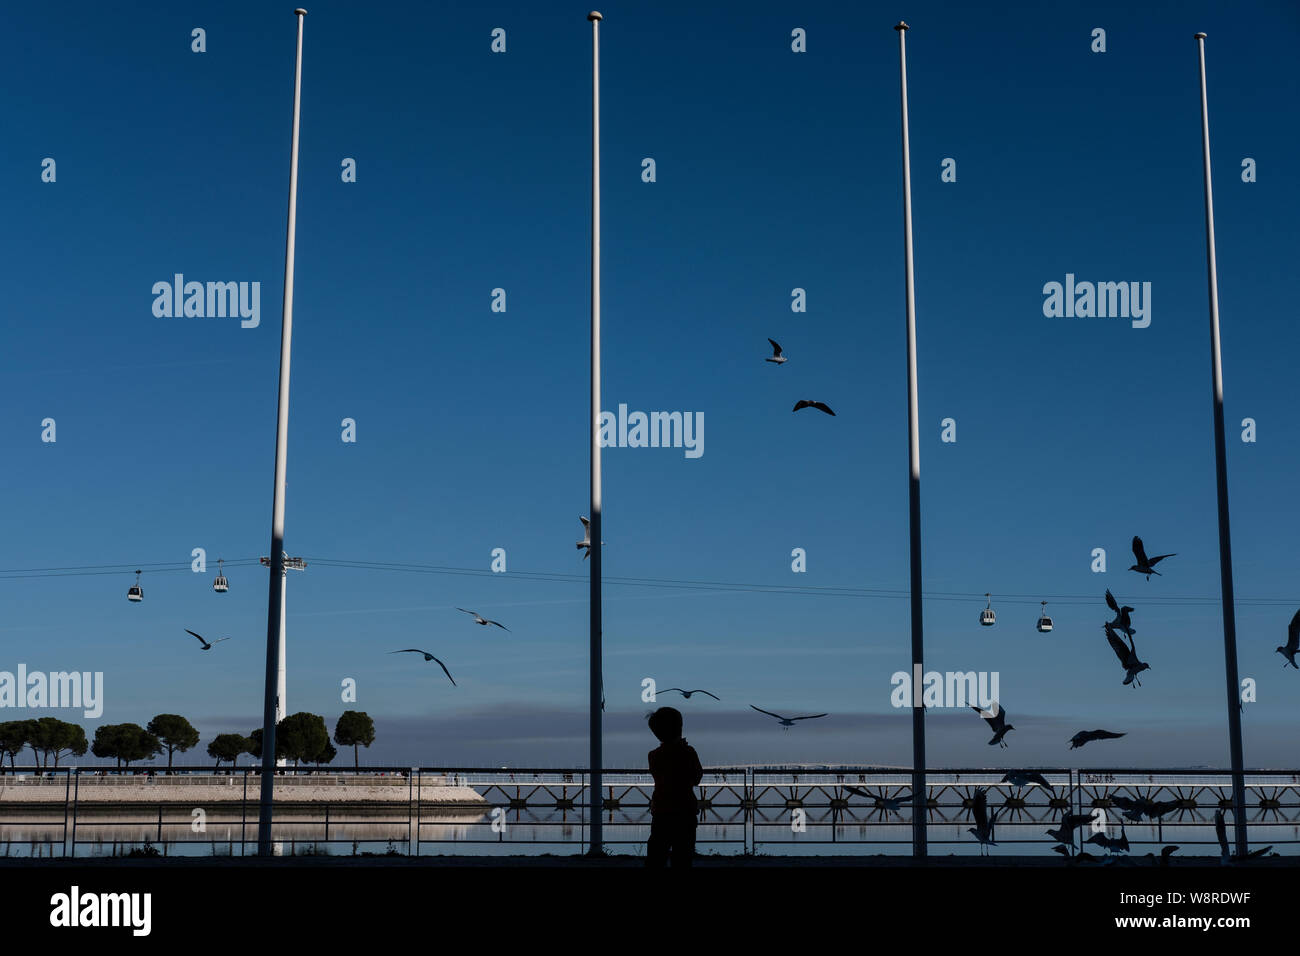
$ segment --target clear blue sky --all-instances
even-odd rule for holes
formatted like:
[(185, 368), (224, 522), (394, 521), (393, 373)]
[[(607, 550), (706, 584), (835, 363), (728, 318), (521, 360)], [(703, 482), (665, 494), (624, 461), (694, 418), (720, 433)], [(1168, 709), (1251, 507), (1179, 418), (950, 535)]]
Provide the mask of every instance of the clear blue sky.
[[(1294, 407), (1297, 107), (1295, 4), (721, 5), (610, 2), (602, 6), (604, 407), (703, 412), (706, 450), (608, 449), (605, 455), (605, 570), (611, 577), (901, 590), (907, 586), (906, 427), (897, 39), (892, 24), (908, 19), (921, 422), (927, 666), (1000, 672), (1001, 700), (1017, 728), (1000, 751), (972, 712), (932, 712), (927, 724), (932, 765), (1227, 765), (1195, 31), (1206, 31), (1237, 594), (1292, 602), (1238, 607), (1241, 674), (1259, 682), (1243, 719), (1247, 765), (1294, 765), (1300, 679), (1274, 652), (1295, 609), (1300, 423)], [(289, 581), (290, 711), (368, 710), (380, 728), (373, 761), (518, 765), (586, 762), (586, 585), (522, 579), (515, 571), (582, 573), (577, 515), (587, 513), (590, 39), (585, 7), (533, 4), (367, 6), (315, 1), (306, 20), (287, 524), (290, 554), (488, 570), (492, 548), (507, 549), (509, 573), (477, 576), (366, 571), (315, 564)], [(261, 568), (230, 568), (230, 593), (211, 592), (216, 558), (252, 559), (268, 550), (295, 17), (290, 4), (11, 6), (0, 29), (3, 207), (0, 569), (182, 563), (204, 546), (210, 569), (146, 574), (143, 604), (125, 601), (132, 574), (0, 579), (0, 669), (104, 671), (107, 723), (180, 711), (211, 735), (260, 725), (267, 587)], [(890, 675), (910, 662), (906, 599), (608, 586), (604, 610), (610, 763), (638, 765), (649, 747), (639, 682), (709, 688), (724, 700), (678, 702), (703, 761), (907, 762), (911, 721), (889, 705)], [(180, 272), (190, 280), (261, 282), (261, 323), (153, 316), (151, 286)], [(1152, 322), (1043, 316), (1043, 285), (1077, 279), (1152, 283)], [(1101, 632), (1106, 587), (1134, 607), (1144, 686), (1130, 689)], [(1150, 582), (1126, 571), (1132, 534), (1173, 557)], [(785, 733), (747, 708), (833, 715)], [(1130, 734), (1070, 755), (1066, 738), (1097, 726)], [(419, 645), (447, 661), (458, 688), (421, 661), (384, 652)], [(1055, 632), (1034, 632), (1039, 598), (1084, 595), (1051, 603)], [(486, 633), (453, 607), (473, 607), (513, 628)], [(233, 639), (203, 654), (182, 629)], [(838, 417), (790, 410), (799, 398), (827, 401)], [(995, 629), (976, 624), (988, 590), (1000, 615)], [(787, 366), (765, 364), (768, 335), (785, 345)], [(1094, 547), (1107, 548), (1109, 572), (1089, 571)], [(342, 158), (357, 159), (358, 182), (340, 182)], [(807, 549), (808, 572), (791, 573), (793, 547)], [(807, 289), (807, 313), (790, 311), (792, 288)], [(507, 53), (489, 52), (494, 27), (507, 30)], [(356, 705), (339, 700), (345, 677), (360, 686)], [(944, 417), (957, 420), (957, 443), (939, 441)], [(357, 443), (340, 441), (342, 418), (357, 420)], [(1258, 182), (1241, 182), (1242, 158), (1257, 160)], [(793, 28), (807, 30), (807, 53), (790, 52)], [(43, 418), (57, 420), (57, 443), (40, 442)], [(1256, 444), (1239, 440), (1246, 416), (1259, 423)], [(656, 159), (657, 183), (641, 182), (642, 158)], [(943, 158), (957, 160), (957, 182), (940, 182)], [(192, 28), (205, 28), (207, 52), (191, 53)], [(1106, 29), (1106, 53), (1089, 51), (1094, 27)], [(41, 182), (43, 158), (57, 160), (57, 182)], [(507, 291), (507, 312), (489, 310), (495, 287)]]

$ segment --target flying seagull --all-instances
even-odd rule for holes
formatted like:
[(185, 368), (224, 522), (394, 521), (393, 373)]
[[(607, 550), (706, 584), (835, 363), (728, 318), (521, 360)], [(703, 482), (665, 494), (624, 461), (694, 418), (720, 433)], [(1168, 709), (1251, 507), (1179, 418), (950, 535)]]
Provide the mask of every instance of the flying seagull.
[(976, 826), (967, 830), (974, 836), (981, 846), (981, 855), (985, 853), (988, 846), (995, 845), (995, 826), (997, 818), (997, 811), (989, 814), (987, 804), (987, 788), (979, 788), (974, 795), (973, 815)]
[(815, 408), (831, 416), (837, 415), (831, 408), (824, 403), (819, 401), (799, 400), (792, 410), (796, 412), (807, 407)]
[(188, 633), (195, 637), (202, 645), (201, 650), (207, 651), (211, 649), (213, 645), (229, 639), (230, 638), (223, 638), (217, 639), (211, 642), (207, 641), (198, 634), (188, 629), (184, 629)]
[(1116, 733), (1100, 729), (1089, 731), (1081, 731), (1075, 734), (1071, 739), (1071, 745), (1070, 749), (1076, 749), (1082, 747), (1089, 742), (1097, 740), (1110, 739), (1115, 739), (1126, 735), (1126, 732)]
[(768, 340), (773, 349), (773, 356), (765, 360), (769, 362), (780, 365), (787, 361), (783, 354), (781, 346), (774, 340), (769, 337)]
[(991, 745), (998, 744), (1003, 748), (1007, 747), (1004, 738), (1006, 733), (1014, 729), (1013, 725), (1006, 723), (1005, 712), (995, 701), (991, 704), (992, 716), (985, 716), (985, 711), (975, 705), (971, 708), (980, 714), (994, 732), (994, 737), (987, 743)]
[(795, 721), (807, 719), (813, 719), (828, 716), (826, 713), (787, 718), (777, 714), (760, 709), (753, 705), (750, 705), (752, 709), (769, 716), (776, 718), (785, 729), (793, 727)]
[(710, 692), (701, 689), (689, 690), (673, 687), (657, 691), (657, 693), (680, 692), (685, 699), (690, 699), (692, 695), (698, 693), (706, 695), (720, 701), (720, 698)]
[(1098, 845), (1112, 853), (1123, 852), (1128, 852), (1129, 846), (1124, 825), (1122, 824), (1120, 838), (1109, 838), (1103, 833), (1097, 833), (1084, 842)]
[(1077, 814), (1063, 813), (1058, 830), (1048, 830), (1047, 834), (1060, 843), (1069, 845), (1072, 841), (1074, 830), (1081, 826), (1088, 824), (1093, 820), (1093, 815), (1089, 813), (1081, 813)]
[(494, 625), (502, 629), (509, 631), (510, 629), (499, 623), (493, 620), (485, 619), (476, 612), (457, 607), (456, 609), (473, 616), (477, 624), (482, 625)]
[(1131, 624), (1130, 615), (1135, 609), (1129, 606), (1120, 606), (1108, 588), (1106, 594), (1106, 603), (1116, 614), (1116, 618), (1109, 623), (1111, 627), (1124, 632), (1131, 638), (1135, 631)]
[[(585, 560), (589, 557), (591, 544), (590, 535), (590, 523), (588, 518), (584, 516), (579, 517), (584, 529), (584, 539), (576, 543), (576, 549), (584, 549), (583, 559)], [(603, 547), (606, 544), (602, 539), (601, 543)]]
[(1286, 644), (1275, 648), (1277, 652), (1283, 654), (1285, 659), (1284, 668), (1289, 664), (1293, 667), (1300, 669), (1300, 665), (1296, 661), (1296, 655), (1300, 648), (1300, 610), (1298, 610), (1288, 626), (1288, 639)]
[(1175, 556), (1175, 553), (1160, 555), (1148, 559), (1141, 538), (1135, 535), (1132, 541), (1132, 550), (1137, 563), (1128, 569), (1145, 575), (1148, 581), (1151, 574), (1161, 575), (1155, 569), (1155, 565), (1167, 557)]
[(1011, 771), (1002, 778), (1002, 783), (1010, 783), (1016, 787), (1025, 787), (1032, 783), (1045, 788), (1054, 793), (1054, 789), (1042, 775), (1032, 771)]
[(1126, 673), (1123, 683), (1127, 685), (1141, 686), (1137, 676), (1142, 670), (1149, 669), (1150, 665), (1142, 661), (1137, 657), (1132, 637), (1129, 635), (1127, 645), (1118, 635), (1110, 623), (1103, 625), (1106, 632), (1108, 642), (1118, 658)]
[(410, 652), (419, 653), (423, 655), (426, 662), (431, 661), (438, 663), (454, 686), (455, 682), (445, 664), (433, 655), (425, 651), (418, 649), (403, 649), (389, 653), (405, 653)]

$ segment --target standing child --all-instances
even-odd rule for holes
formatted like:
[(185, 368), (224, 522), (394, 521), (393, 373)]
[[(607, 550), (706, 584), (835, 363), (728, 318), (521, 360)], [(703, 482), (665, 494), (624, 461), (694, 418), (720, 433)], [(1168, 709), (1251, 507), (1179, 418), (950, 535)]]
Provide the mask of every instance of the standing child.
[(682, 736), (683, 716), (676, 708), (664, 706), (649, 715), (649, 728), (662, 745), (648, 753), (649, 768), (656, 785), (651, 800), (652, 825), (647, 847), (647, 867), (663, 867), (670, 856), (674, 867), (687, 867), (693, 864), (698, 808), (694, 787), (702, 780), (703, 772), (697, 753)]

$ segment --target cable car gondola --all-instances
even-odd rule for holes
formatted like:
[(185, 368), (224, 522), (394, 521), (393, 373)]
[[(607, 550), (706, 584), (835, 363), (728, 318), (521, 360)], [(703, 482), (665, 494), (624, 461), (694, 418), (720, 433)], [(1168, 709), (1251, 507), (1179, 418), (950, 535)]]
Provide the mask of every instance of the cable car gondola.
[(991, 606), (991, 594), (986, 593), (986, 596), (989, 600), (988, 606), (980, 613), (980, 622), (981, 626), (993, 626), (996, 621), (996, 615)]
[(135, 572), (137, 576), (135, 584), (129, 587), (127, 596), (129, 601), (135, 603), (141, 602), (143, 598), (143, 592), (140, 583), (141, 570)]
[(215, 578), (213, 584), (213, 590), (218, 593), (226, 593), (228, 590), (228, 579), (224, 576), (222, 567), (223, 563), (223, 559), (219, 559), (218, 563), (219, 565), (218, 574)]
[(1046, 601), (1042, 601), (1042, 611), (1036, 625), (1036, 629), (1042, 633), (1047, 633), (1053, 631), (1053, 621), (1046, 613)]

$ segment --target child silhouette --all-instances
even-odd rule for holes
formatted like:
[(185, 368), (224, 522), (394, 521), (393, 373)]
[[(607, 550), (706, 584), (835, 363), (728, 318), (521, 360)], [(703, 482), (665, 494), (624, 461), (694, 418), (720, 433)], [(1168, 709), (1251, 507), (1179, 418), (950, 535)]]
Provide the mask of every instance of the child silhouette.
[(671, 854), (672, 867), (689, 867), (693, 864), (698, 808), (694, 787), (702, 780), (703, 771), (697, 753), (682, 736), (683, 718), (680, 711), (665, 705), (648, 716), (649, 728), (662, 744), (648, 754), (649, 768), (655, 783), (651, 801), (652, 826), (647, 846), (646, 866), (663, 867)]

